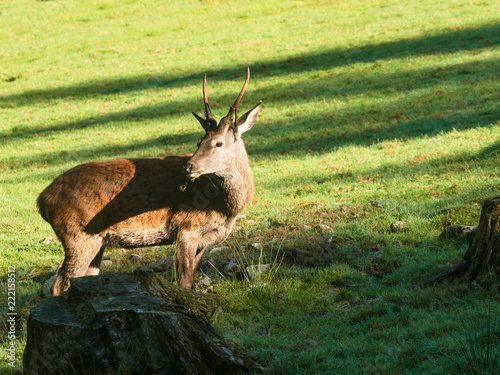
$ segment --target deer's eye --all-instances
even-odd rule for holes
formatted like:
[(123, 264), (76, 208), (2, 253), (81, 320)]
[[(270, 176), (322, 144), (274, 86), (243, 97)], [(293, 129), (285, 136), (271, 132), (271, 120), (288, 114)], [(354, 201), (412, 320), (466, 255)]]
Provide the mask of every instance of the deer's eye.
[(216, 147), (222, 147), (223, 145), (223, 143), (221, 142), (217, 142), (216, 145)]

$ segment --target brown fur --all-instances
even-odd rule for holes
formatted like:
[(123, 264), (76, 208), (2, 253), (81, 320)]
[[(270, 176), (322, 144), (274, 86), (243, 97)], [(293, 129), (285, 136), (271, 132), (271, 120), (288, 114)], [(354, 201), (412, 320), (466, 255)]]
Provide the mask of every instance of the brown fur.
[(181, 287), (192, 287), (197, 266), (206, 246), (217, 244), (225, 240), (230, 233), (237, 216), (252, 199), (253, 186), (247, 154), (240, 135), (252, 126), (260, 107), (260, 103), (234, 124), (225, 116), (218, 127), (206, 132), (195, 154), (145, 159), (125, 159), (101, 162), (92, 162), (74, 167), (56, 178), (40, 195), (37, 202), (41, 216), (50, 224), (65, 249), (65, 257), (52, 288), (52, 295), (58, 295), (69, 287), (71, 278), (98, 274), (103, 252), (106, 246), (130, 248), (177, 243), (176, 257)]

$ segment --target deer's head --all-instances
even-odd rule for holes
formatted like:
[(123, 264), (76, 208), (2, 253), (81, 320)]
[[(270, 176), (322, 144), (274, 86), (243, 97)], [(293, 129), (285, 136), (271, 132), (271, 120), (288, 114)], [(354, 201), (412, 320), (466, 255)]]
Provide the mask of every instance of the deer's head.
[(205, 110), (205, 119), (192, 112), (197, 119), (205, 131), (205, 136), (198, 141), (198, 149), (192, 157), (183, 168), (187, 176), (194, 177), (204, 174), (215, 173), (222, 171), (229, 171), (235, 168), (240, 153), (245, 152), (241, 139), (241, 135), (253, 127), (261, 106), (261, 101), (253, 108), (240, 117), (237, 114), (237, 107), (244, 93), (249, 81), (250, 75), (249, 67), (247, 70), (247, 77), (243, 87), (238, 97), (226, 116), (221, 119), (219, 123), (213, 118), (210, 107), (208, 103), (206, 85), (206, 75), (205, 73), (203, 84), (203, 91)]

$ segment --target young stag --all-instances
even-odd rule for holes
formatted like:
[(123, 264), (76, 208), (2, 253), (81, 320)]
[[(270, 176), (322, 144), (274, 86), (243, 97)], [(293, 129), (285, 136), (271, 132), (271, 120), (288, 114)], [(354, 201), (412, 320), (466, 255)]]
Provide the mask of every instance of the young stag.
[(205, 135), (198, 141), (198, 149), (194, 154), (144, 159), (125, 159), (101, 162), (92, 162), (74, 167), (56, 178), (39, 196), (38, 205), (41, 216), (50, 224), (64, 247), (65, 257), (52, 287), (52, 295), (58, 295), (69, 288), (71, 278), (98, 274), (105, 246), (129, 248), (162, 245), (176, 243), (176, 262), (180, 285), (185, 288), (192, 287), (197, 266), (206, 246), (217, 244), (225, 240), (231, 231), (237, 216), (252, 199), (253, 185), (248, 157), (241, 136), (253, 126), (261, 106), (261, 102), (241, 117), (237, 116), (237, 107), (248, 84), (250, 73), (248, 68), (245, 84), (229, 113), (218, 123), (213, 117), (207, 100), (206, 74), (203, 83), (205, 119), (193, 113), (205, 131)]

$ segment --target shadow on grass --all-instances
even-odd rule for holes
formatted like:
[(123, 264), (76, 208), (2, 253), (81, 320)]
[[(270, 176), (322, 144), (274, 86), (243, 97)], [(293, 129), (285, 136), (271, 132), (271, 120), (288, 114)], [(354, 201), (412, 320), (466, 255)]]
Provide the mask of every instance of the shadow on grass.
[[(407, 139), (474, 127), (490, 126), (500, 119), (500, 108), (493, 92), (479, 99), (474, 95), (465, 95), (478, 90), (482, 96), (500, 70), (500, 60), (493, 60), (418, 69), (383, 74), (377, 65), (357, 76), (344, 76), (328, 70), (336, 66), (404, 56), (407, 50), (414, 54), (449, 53), (460, 50), (471, 50), (485, 48), (485, 42), (500, 36), (500, 25), (488, 25), (481, 28), (461, 30), (415, 40), (407, 40), (346, 50), (332, 50), (324, 53), (307, 55), (276, 62), (263, 62), (251, 67), (255, 75), (265, 77), (325, 69), (326, 77), (306, 78), (286, 85), (276, 84), (247, 91), (244, 106), (251, 105), (261, 99), (275, 108), (288, 108), (280, 118), (272, 122), (260, 121), (245, 139), (249, 155), (266, 157), (281, 153), (328, 152), (349, 144), (368, 145), (391, 139)], [(183, 115), (194, 109), (201, 113), (202, 102), (201, 97), (182, 102), (176, 101), (145, 106), (48, 126), (16, 129), (8, 134), (0, 134), (0, 141), (25, 140), (32, 137), (126, 121), (139, 121)], [(59, 165), (70, 161), (76, 164), (92, 159), (95, 154), (112, 158), (122, 156), (131, 150), (143, 150), (175, 144), (193, 144), (203, 132), (199, 131), (172, 136), (162, 136), (131, 144), (44, 152), (37, 154), (13, 155), (0, 160), (0, 164), (12, 169), (31, 167), (38, 165)], [(48, 90), (31, 91), (2, 98), (8, 107), (17, 104), (54, 100), (71, 96), (79, 98), (148, 89), (154, 86), (171, 86), (200, 83), (201, 75), (194, 74), (181, 77), (152, 77), (144, 76)], [(301, 115), (300, 106), (322, 102), (325, 98), (346, 102), (340, 110), (326, 105), (312, 115)], [(214, 82), (241, 76), (245, 70), (238, 68), (214, 71)], [(220, 103), (230, 103), (235, 95), (228, 94), (215, 99)], [(14, 176), (5, 182), (16, 183), (25, 178)], [(490, 155), (497, 152), (498, 146), (486, 152)], [(363, 98), (367, 96), (373, 97), (369, 104)], [(447, 93), (434, 89), (446, 87)]]
[[(488, 87), (495, 71), (500, 71), (500, 60), (451, 65), (444, 68), (430, 68), (386, 74), (379, 74), (376, 69), (347, 83), (344, 77), (297, 82), (286, 86), (267, 87), (249, 91), (245, 100), (249, 104), (261, 98), (270, 103), (291, 104), (292, 110), (281, 119), (271, 123), (259, 123), (246, 140), (249, 153), (263, 155), (281, 153), (294, 153), (308, 151), (329, 151), (347, 144), (368, 145), (389, 139), (409, 139), (425, 135), (434, 135), (440, 132), (473, 127), (489, 126), (500, 118), (500, 111), (493, 94), (480, 100), (473, 96), (463, 95), (479, 88)], [(200, 100), (194, 99), (186, 103), (157, 104), (43, 128), (21, 129), (0, 138), (9, 139), (44, 135), (59, 131), (83, 129), (87, 127), (122, 121), (136, 121), (182, 114), (200, 106)], [(115, 158), (130, 149), (145, 149), (157, 145), (193, 143), (202, 132), (197, 132), (173, 136), (164, 136), (128, 145), (68, 151), (51, 152), (3, 159), (1, 163), (15, 167), (42, 163), (57, 164), (67, 160), (68, 152), (74, 160), (85, 160), (97, 153)], [(325, 97), (342, 99), (348, 93), (352, 104), (340, 110), (326, 106), (319, 112), (305, 116), (293, 112), (293, 105), (319, 101)], [(373, 100), (368, 107), (364, 101), (356, 103), (363, 95), (373, 95)], [(218, 102), (230, 102), (233, 97), (225, 94)], [(447, 94), (435, 89), (436, 84), (447, 89)], [(294, 92), (292, 100), (289, 95)]]
[[(277, 61), (269, 61), (252, 64), (252, 71), (255, 75), (263, 78), (326, 69), (353, 64), (403, 57), (407, 57), (409, 53), (416, 55), (428, 55), (480, 49), (487, 47), (492, 47), (500, 41), (500, 24), (494, 23), (475, 28), (453, 30), (439, 34), (412, 39), (407, 39), (372, 45), (368, 45), (346, 49), (334, 49), (322, 52), (293, 57)], [(160, 76), (147, 74), (135, 77), (98, 81), (77, 85), (44, 90), (31, 90), (24, 93), (2, 96), (3, 107), (21, 106), (46, 102), (67, 97), (84, 98), (145, 90), (155, 87), (182, 87), (188, 85), (199, 85), (202, 72), (177, 76), (166, 73)], [(206, 72), (216, 81), (239, 79), (244, 77), (244, 71), (240, 66), (230, 69), (224, 68)]]
[(481, 150), (477, 155), (478, 160), (483, 160), (488, 159), (494, 157), (498, 157), (500, 154), (500, 141), (498, 141)]

